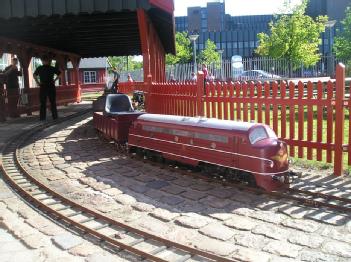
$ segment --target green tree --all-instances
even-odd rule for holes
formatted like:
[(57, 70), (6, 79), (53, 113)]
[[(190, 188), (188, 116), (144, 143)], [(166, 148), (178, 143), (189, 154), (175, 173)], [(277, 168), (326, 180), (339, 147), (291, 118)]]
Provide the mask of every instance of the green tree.
[(320, 58), (319, 47), (321, 43), (321, 33), (325, 31), (325, 24), (328, 19), (327, 16), (318, 16), (315, 20), (309, 16), (305, 15), (305, 11), (308, 1), (304, 0), (301, 5), (292, 8), (286, 4), (292, 14), (285, 14), (277, 17), (277, 20), (270, 23), (270, 35), (263, 33), (258, 33), (259, 45), (255, 52), (262, 56), (267, 56), (275, 58), (285, 58), (289, 60), (290, 65), (290, 69), (296, 69), (303, 63), (304, 66), (308, 67), (316, 64)]
[(166, 64), (175, 64), (179, 63), (183, 64), (184, 63), (188, 63), (192, 61), (192, 51), (191, 42), (188, 36), (187, 32), (177, 32), (175, 37), (176, 39), (176, 55), (168, 54), (166, 56)]
[(343, 30), (344, 31), (340, 32), (339, 36), (335, 37), (334, 49), (335, 51), (336, 57), (345, 61), (349, 67), (348, 70), (351, 74), (351, 6), (349, 6), (346, 10), (346, 15), (343, 21), (342, 22), (343, 26)]
[(136, 61), (135, 60), (134, 56), (121, 56), (115, 57), (117, 56), (111, 56), (113, 57), (108, 57), (109, 65), (115, 68), (119, 71), (131, 71), (142, 68), (144, 63)]
[(198, 57), (199, 65), (200, 63), (211, 64), (215, 63), (213, 64), (219, 65), (220, 61), (221, 58), (219, 53), (216, 50), (217, 48), (214, 42), (209, 39), (208, 39), (205, 44), (205, 49), (201, 51)]

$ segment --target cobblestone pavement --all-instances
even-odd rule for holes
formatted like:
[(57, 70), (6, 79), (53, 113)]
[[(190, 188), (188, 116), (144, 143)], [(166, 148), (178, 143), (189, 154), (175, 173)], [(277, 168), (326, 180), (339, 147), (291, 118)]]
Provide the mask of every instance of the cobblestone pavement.
[(285, 200), (278, 201), (262, 195), (257, 195), (229, 187), (225, 187), (199, 180), (132, 159), (117, 152), (114, 145), (100, 139), (92, 127), (91, 118), (59, 130), (48, 130), (40, 134), (21, 149), (21, 157), (29, 171), (46, 184), (73, 200), (122, 222), (172, 240), (234, 259), (249, 261), (351, 261), (351, 224), (349, 216), (333, 213), (327, 210), (304, 207)]
[[(104, 249), (77, 235), (60, 227), (50, 220), (39, 214), (25, 203), (16, 195), (11, 191), (1, 178), (1, 171), (0, 174), (0, 262), (15, 261), (17, 262), (64, 261), (68, 262), (73, 261), (86, 261), (90, 262), (101, 261), (128, 261), (121, 257), (128, 257), (122, 253), (118, 256), (111, 254)], [(0, 124), (0, 154), (4, 144), (13, 136), (24, 130), (28, 130), (38, 123), (37, 116), (33, 116), (10, 120)], [(72, 105), (64, 108), (60, 108), (60, 116), (65, 116), (86, 108), (91, 106), (88, 104), (80, 104), (78, 105)]]

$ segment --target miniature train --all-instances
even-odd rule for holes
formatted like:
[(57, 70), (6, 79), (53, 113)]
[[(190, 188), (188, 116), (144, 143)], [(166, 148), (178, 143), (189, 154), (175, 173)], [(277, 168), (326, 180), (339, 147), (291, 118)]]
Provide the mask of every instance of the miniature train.
[(279, 140), (274, 132), (269, 126), (262, 124), (213, 119), (198, 117), (188, 117), (168, 115), (152, 114), (134, 111), (128, 96), (121, 94), (107, 95), (104, 112), (94, 112), (93, 122), (95, 128), (102, 132), (105, 136), (114, 140), (120, 144), (127, 144), (129, 151), (178, 162), (196, 167), (200, 167), (215, 173), (221, 172), (227, 176), (237, 177), (267, 191), (273, 191), (287, 188), (289, 184), (289, 165), (287, 147), (285, 143)]

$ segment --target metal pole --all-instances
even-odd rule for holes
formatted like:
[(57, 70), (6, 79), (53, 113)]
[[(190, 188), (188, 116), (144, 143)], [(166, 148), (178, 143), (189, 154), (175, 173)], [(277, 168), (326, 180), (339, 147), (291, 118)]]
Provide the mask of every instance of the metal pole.
[(193, 43), (193, 54), (194, 68), (194, 72), (195, 74), (197, 73), (197, 69), (196, 54), (196, 40), (194, 40)]

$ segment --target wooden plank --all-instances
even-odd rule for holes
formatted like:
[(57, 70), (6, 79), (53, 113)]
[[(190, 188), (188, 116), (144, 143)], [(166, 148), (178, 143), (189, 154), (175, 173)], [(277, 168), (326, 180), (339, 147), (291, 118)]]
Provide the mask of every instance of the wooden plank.
[(211, 107), (211, 117), (213, 118), (217, 118), (217, 112), (216, 101), (217, 97), (216, 94), (215, 86), (213, 82), (208, 83), (210, 84), (211, 96), (212, 98), (216, 98), (212, 100)]
[[(303, 83), (300, 81), (299, 80), (298, 87), (298, 98), (299, 102), (298, 109), (298, 137), (299, 141), (304, 141), (304, 131), (305, 133), (304, 126), (304, 105), (303, 101), (304, 93), (304, 83)], [(298, 156), (299, 158), (303, 158), (304, 154), (303, 151), (303, 147), (299, 145), (298, 148)]]
[[(322, 142), (323, 124), (323, 105), (318, 105), (317, 108), (317, 131), (316, 129), (317, 137), (317, 142), (321, 143)], [(320, 101), (323, 99), (323, 84), (320, 80), (317, 84), (317, 100)], [(322, 159), (322, 150), (319, 148), (317, 148), (317, 161), (321, 161)]]
[(262, 104), (259, 100), (260, 100), (261, 97), (262, 99), (262, 84), (263, 83), (259, 82), (257, 84), (257, 96), (259, 102), (257, 104), (257, 121), (258, 123), (262, 123)]
[[(280, 137), (282, 138), (286, 138), (286, 105), (282, 104), (281, 107), (281, 133)], [(285, 99), (286, 97), (286, 87), (287, 85), (285, 81), (282, 81), (280, 85), (280, 93), (281, 99)]]
[(217, 118), (219, 119), (223, 119), (223, 109), (222, 107), (223, 103), (222, 90), (222, 86), (221, 82), (217, 81), (219, 82), (216, 82), (217, 98)]
[(233, 98), (235, 94), (234, 93), (234, 86), (233, 82), (230, 82), (229, 85), (229, 99), (230, 115), (230, 120), (234, 120), (235, 119), (234, 112), (234, 102), (232, 102), (232, 98)]
[(270, 125), (270, 108), (271, 102), (269, 98), (270, 98), (270, 84), (269, 82), (265, 82), (264, 84), (264, 88), (265, 106), (265, 123), (266, 125)]
[[(307, 141), (312, 141), (313, 139), (313, 106), (309, 105), (307, 107)], [(313, 99), (313, 90), (314, 86), (312, 82), (310, 80), (307, 84), (307, 99), (309, 100)], [(313, 148), (309, 147), (307, 149), (307, 158), (308, 160), (312, 160), (313, 152)]]
[(238, 98), (237, 102), (236, 103), (236, 114), (237, 112), (236, 120), (240, 120), (242, 119), (241, 114), (241, 103), (239, 99), (241, 96), (241, 84), (238, 82), (236, 82), (235, 87), (236, 94), (236, 98)]
[(210, 87), (208, 83), (205, 84), (206, 96), (206, 117), (209, 118), (211, 117), (211, 104), (209, 100), (210, 95), (211, 97), (211, 92)]
[[(244, 122), (248, 122), (248, 102), (244, 102), (243, 105), (243, 120)], [(242, 84), (243, 96), (244, 98), (248, 97), (248, 84), (249, 83), (245, 82)]]
[(254, 96), (255, 98), (255, 86), (254, 82), (251, 81), (249, 84), (249, 95), (250, 99), (252, 102), (250, 104), (250, 121), (256, 121), (255, 110), (255, 105), (256, 107)]
[(272, 95), (273, 113), (273, 130), (274, 130), (277, 135), (278, 133), (278, 104), (276, 98), (277, 98), (278, 88), (278, 84), (276, 81), (272, 83)]
[[(327, 100), (330, 101), (330, 105), (328, 106), (327, 107), (327, 143), (330, 144), (333, 142), (333, 128), (334, 124), (333, 113), (333, 108), (332, 103), (334, 86), (332, 82), (330, 80), (327, 84)], [(329, 163), (333, 162), (332, 161), (332, 150), (327, 150), (326, 155), (326, 161)]]
[(224, 82), (223, 85), (223, 108), (224, 112), (223, 116), (225, 120), (229, 120), (228, 107), (228, 92), (229, 86), (227, 82)]
[[(295, 105), (293, 104), (292, 103), (289, 107), (289, 126), (290, 130), (289, 135), (290, 140), (294, 140), (295, 138)], [(289, 85), (289, 97), (290, 101), (295, 100), (295, 84), (292, 82), (290, 82)], [(291, 145), (290, 148), (290, 155), (291, 157), (295, 157), (295, 147)]]

